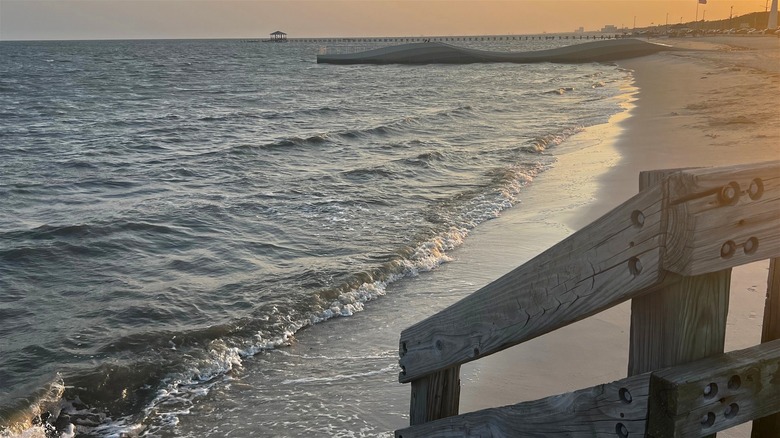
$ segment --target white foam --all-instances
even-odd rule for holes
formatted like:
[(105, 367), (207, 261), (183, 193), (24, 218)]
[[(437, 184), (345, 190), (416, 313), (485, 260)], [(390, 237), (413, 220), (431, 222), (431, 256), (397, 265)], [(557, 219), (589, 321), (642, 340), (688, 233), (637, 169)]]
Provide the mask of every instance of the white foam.
[(307, 377), (296, 379), (287, 379), (280, 382), (283, 385), (315, 383), (330, 383), (367, 377), (376, 375), (392, 373), (397, 373), (399, 370), (397, 365), (392, 365), (378, 370), (374, 370), (361, 373), (347, 374), (342, 374), (324, 377)]
[(36, 425), (32, 424), (33, 419), (39, 418), (44, 412), (49, 412), (52, 419), (56, 419), (63, 408), (62, 396), (66, 387), (60, 374), (56, 374), (54, 380), (49, 385), (38, 397), (31, 401), (30, 405), (18, 413), (18, 421), (11, 419), (12, 423), (8, 430), (0, 430), (0, 438), (16, 438), (20, 437), (27, 438), (41, 437), (46, 438), (47, 436), (46, 426), (51, 427), (50, 425)]

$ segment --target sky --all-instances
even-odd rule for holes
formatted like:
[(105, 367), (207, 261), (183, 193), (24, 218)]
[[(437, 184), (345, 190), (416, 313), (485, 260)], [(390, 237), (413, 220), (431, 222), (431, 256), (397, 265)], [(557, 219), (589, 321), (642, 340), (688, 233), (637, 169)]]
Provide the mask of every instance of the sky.
[(698, 12), (698, 19), (714, 20), (728, 18), (733, 9), (734, 16), (765, 10), (771, 0), (708, 0), (706, 5), (694, 0), (392, 0), (0, 0), (0, 40), (216, 38), (266, 38), (273, 31), (280, 30), (288, 33), (289, 37), (487, 35), (571, 32), (582, 26), (586, 31), (600, 29), (607, 24), (629, 27), (642, 27), (693, 21)]

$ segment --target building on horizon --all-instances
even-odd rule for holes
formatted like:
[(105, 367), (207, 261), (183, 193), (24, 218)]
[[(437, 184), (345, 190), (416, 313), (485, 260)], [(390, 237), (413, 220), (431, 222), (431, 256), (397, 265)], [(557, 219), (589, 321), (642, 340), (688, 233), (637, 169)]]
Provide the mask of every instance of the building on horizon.
[(605, 25), (601, 30), (601, 32), (607, 33), (611, 33), (618, 32), (618, 30), (617, 26), (613, 25)]
[(269, 42), (287, 42), (287, 34), (281, 31), (276, 31), (272, 33), (271, 32)]

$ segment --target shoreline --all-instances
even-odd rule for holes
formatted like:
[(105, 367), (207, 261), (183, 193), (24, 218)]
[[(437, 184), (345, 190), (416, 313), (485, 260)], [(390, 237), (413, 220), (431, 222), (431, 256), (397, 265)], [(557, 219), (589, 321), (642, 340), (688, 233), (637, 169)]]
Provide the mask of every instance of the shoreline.
[[(771, 96), (777, 96), (780, 86), (780, 41), (773, 39), (751, 40), (749, 50), (740, 48), (743, 39), (723, 37), (685, 40), (679, 45), (692, 51), (663, 53), (616, 62), (618, 66), (632, 71), (636, 90), (626, 117), (609, 121), (615, 131), (611, 139), (607, 128), (588, 129), (584, 136), (604, 139), (604, 143), (589, 153), (576, 153), (560, 156), (557, 165), (534, 180), (535, 186), (543, 186), (547, 180), (593, 168), (582, 159), (601, 155), (608, 167), (594, 178), (580, 177), (593, 197), (589, 204), (563, 212), (561, 222), (572, 230), (580, 229), (638, 192), (638, 179), (640, 170), (746, 163), (780, 158), (780, 121), (776, 117), (776, 103)], [(625, 303), (549, 334), (464, 366), (471, 378), (462, 372), (461, 412), (530, 400), (624, 378), (627, 370), (630, 301)], [(731, 300), (727, 325), (726, 351), (749, 347), (760, 342), (768, 260), (735, 268), (732, 273)], [(718, 434), (726, 437), (749, 437), (751, 425), (747, 424)]]
[[(199, 399), (177, 427), (177, 436), (217, 436), (228, 431), (237, 436), (251, 436), (259, 430), (266, 432), (293, 429), (276, 421), (276, 413), (266, 411), (270, 405), (280, 410), (279, 417), (307, 419), (295, 425), (301, 433), (339, 435), (338, 425), (348, 424), (351, 434), (362, 436), (393, 436), (392, 431), (408, 426), (410, 385), (398, 383), (398, 339), (402, 330), (471, 293), (538, 254), (638, 192), (638, 170), (676, 167), (682, 145), (705, 134), (699, 127), (686, 128), (686, 124), (702, 124), (691, 115), (669, 117), (670, 112), (692, 112), (705, 106), (696, 98), (692, 109), (685, 110), (687, 93), (679, 93), (674, 103), (664, 101), (662, 96), (646, 99), (648, 93), (664, 92), (664, 80), (676, 71), (689, 72), (694, 64), (698, 73), (688, 79), (697, 80), (711, 68), (693, 58), (710, 52), (674, 52), (620, 62), (617, 67), (635, 71), (636, 81), (625, 89), (627, 110), (614, 115), (607, 124), (590, 127), (555, 148), (557, 163), (534, 178), (523, 190), (519, 204), (473, 230), (463, 244), (448, 254), (453, 260), (428, 273), (393, 283), (377, 305), (366, 305), (364, 310), (348, 318), (340, 318), (299, 331), (289, 347), (260, 353), (230, 377), (228, 385), (216, 385), (206, 397)], [(629, 302), (549, 334), (463, 366), (460, 413), (541, 398), (623, 378), (627, 371)], [(761, 312), (750, 321), (750, 307), (744, 310), (733, 301), (730, 313), (739, 316), (735, 324), (729, 320), (729, 332), (752, 321), (760, 323)], [(713, 165), (719, 163), (713, 153), (705, 163), (696, 163), (711, 145), (703, 144), (683, 154), (689, 165)], [(664, 131), (656, 138), (643, 138), (643, 129), (659, 129), (662, 121), (680, 122), (681, 132)], [(646, 80), (654, 65), (677, 67), (660, 68), (665, 75), (657, 83)], [(750, 284), (763, 306), (765, 272), (759, 282)], [(278, 371), (286, 369), (307, 371), (293, 380)], [(751, 79), (749, 74), (726, 67), (723, 72)], [(751, 346), (756, 343), (751, 336), (737, 336)], [(349, 390), (340, 389), (338, 399), (330, 394), (335, 385)], [(644, 147), (655, 161), (646, 158), (636, 149)], [(748, 324), (747, 331), (759, 333), (760, 327)], [(743, 139), (753, 130), (732, 134)], [(747, 155), (742, 162), (758, 161)], [(719, 140), (721, 134), (704, 139)], [(762, 138), (766, 146), (774, 139)], [(707, 82), (717, 86), (718, 78)], [(768, 101), (776, 94), (765, 94)]]

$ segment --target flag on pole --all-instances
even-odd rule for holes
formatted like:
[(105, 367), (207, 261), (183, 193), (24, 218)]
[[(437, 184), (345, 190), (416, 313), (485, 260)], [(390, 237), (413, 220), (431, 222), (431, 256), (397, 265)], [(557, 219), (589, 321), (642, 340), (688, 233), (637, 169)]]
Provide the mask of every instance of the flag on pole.
[(707, 0), (698, 0), (698, 3), (701, 4), (707, 4)]

